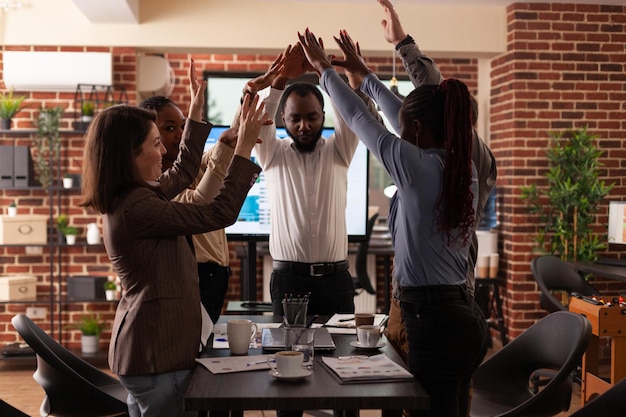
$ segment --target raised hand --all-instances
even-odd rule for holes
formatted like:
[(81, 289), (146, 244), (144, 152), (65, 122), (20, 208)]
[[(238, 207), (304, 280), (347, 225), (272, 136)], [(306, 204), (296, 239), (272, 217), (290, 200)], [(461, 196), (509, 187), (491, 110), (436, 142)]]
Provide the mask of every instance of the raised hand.
[(267, 71), (263, 74), (247, 82), (243, 90), (244, 94), (248, 93), (250, 96), (254, 96), (257, 92), (262, 90), (271, 85), (276, 77), (283, 72), (287, 55), (291, 49), (291, 45), (288, 45), (284, 52), (283, 52), (276, 58)]
[(199, 81), (196, 75), (196, 69), (194, 60), (190, 58), (190, 63), (188, 76), (189, 80), (189, 87), (191, 99), (188, 116), (189, 119), (199, 122), (202, 122), (202, 114), (204, 103), (206, 86), (207, 84), (205, 80)]
[(334, 59), (331, 61), (332, 65), (343, 67), (346, 72), (351, 87), (355, 89), (359, 87), (363, 79), (368, 73), (372, 72), (366, 64), (361, 54), (359, 44), (354, 42), (345, 30), (341, 30), (339, 34), (339, 38), (335, 37), (333, 38), (343, 52), (344, 60)]
[(260, 142), (259, 135), (261, 127), (268, 123), (269, 116), (265, 109), (265, 103), (261, 102), (259, 105), (259, 96), (255, 95), (252, 99), (247, 93), (241, 105), (241, 110), (237, 144), (235, 148), (235, 154), (249, 159), (252, 150), (256, 143)]
[(332, 67), (331, 62), (323, 47), (323, 42), (321, 38), (316, 38), (314, 34), (307, 28), (304, 34), (297, 33), (305, 55), (308, 61), (317, 73), (319, 76), (324, 69)]
[(385, 18), (381, 22), (384, 32), (384, 36), (386, 41), (395, 45), (404, 39), (407, 35), (402, 26), (399, 19), (399, 16), (395, 10), (390, 0), (377, 0), (380, 5), (384, 8), (385, 14)]

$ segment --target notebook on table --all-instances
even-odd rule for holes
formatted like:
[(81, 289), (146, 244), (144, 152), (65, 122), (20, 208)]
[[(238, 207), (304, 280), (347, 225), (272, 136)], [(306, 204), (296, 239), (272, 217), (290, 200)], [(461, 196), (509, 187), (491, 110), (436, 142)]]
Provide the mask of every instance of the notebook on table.
[[(284, 342), (285, 330), (281, 327), (278, 328), (264, 328), (262, 332), (262, 350), (275, 351), (285, 350)], [(336, 347), (331, 335), (327, 328), (319, 327), (314, 329), (315, 333), (314, 338), (314, 346), (315, 350), (334, 350)]]

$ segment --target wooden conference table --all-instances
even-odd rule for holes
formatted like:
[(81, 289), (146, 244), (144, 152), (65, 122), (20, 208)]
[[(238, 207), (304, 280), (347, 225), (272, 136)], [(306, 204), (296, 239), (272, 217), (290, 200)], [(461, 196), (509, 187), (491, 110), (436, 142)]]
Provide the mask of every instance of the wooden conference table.
[[(429, 407), (428, 395), (416, 380), (401, 382), (340, 384), (338, 380), (322, 362), (321, 355), (327, 355), (335, 357), (379, 353), (359, 350), (351, 346), (350, 342), (356, 340), (355, 335), (332, 334), (337, 349), (333, 351), (316, 351), (312, 375), (298, 382), (288, 382), (277, 380), (270, 375), (267, 369), (263, 370), (220, 374), (213, 374), (201, 365), (197, 365), (194, 371), (184, 399), (185, 409), (196, 411), (230, 411), (233, 416), (241, 416), (244, 410), (318, 410), (322, 409), (345, 410), (345, 415), (357, 416), (360, 409), (381, 409), (383, 416), (400, 416), (403, 409), (415, 410)], [(246, 318), (256, 322), (279, 322), (279, 318), (258, 315), (240, 316), (231, 315), (221, 317), (218, 322), (223, 323), (230, 319), (239, 318)], [(201, 356), (210, 357), (221, 357), (230, 355), (229, 349), (209, 349)], [(403, 363), (388, 342), (386, 346), (379, 350), (398, 363)], [(256, 355), (266, 353), (259, 349), (250, 349), (249, 355)]]

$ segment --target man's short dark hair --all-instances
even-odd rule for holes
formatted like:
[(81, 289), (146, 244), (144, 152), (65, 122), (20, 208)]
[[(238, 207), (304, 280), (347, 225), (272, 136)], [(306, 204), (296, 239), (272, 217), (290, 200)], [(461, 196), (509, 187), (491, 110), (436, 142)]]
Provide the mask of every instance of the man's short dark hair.
[(289, 84), (283, 93), (279, 105), (279, 109), (281, 113), (284, 113), (284, 109), (287, 98), (293, 93), (294, 93), (302, 97), (312, 94), (317, 98), (323, 110), (324, 107), (324, 99), (321, 92), (317, 86), (313, 84), (304, 82), (297, 82), (295, 83)]

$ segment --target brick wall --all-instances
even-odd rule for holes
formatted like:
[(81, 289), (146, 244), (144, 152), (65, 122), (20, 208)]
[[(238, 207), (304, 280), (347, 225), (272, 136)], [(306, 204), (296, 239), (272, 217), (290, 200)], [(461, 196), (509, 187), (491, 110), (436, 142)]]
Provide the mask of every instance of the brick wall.
[[(177, 103), (189, 103), (187, 76), (189, 58), (193, 58), (199, 70), (245, 72), (261, 72), (266, 70), (275, 57), (266, 55), (190, 54), (165, 54), (176, 75), (174, 90), (170, 97)], [(58, 286), (58, 275), (62, 276), (61, 292), (66, 293), (65, 278), (69, 275), (85, 275), (96, 272), (110, 272), (111, 268), (103, 247), (79, 245), (71, 247), (64, 246), (61, 251), (62, 269), (58, 270), (58, 254), (54, 252), (54, 286)], [(50, 289), (50, 256), (48, 248), (43, 248), (43, 255), (27, 255), (24, 247), (0, 247), (0, 274), (26, 273), (38, 276), (38, 296), (46, 299)], [(33, 121), (37, 116), (41, 107), (63, 106), (65, 112), (61, 127), (62, 130), (72, 130), (75, 116), (74, 93), (15, 92), (28, 95), (28, 107), (19, 113), (13, 122), (13, 130), (34, 129)], [(111, 51), (114, 58), (114, 94), (116, 98), (123, 87), (126, 91), (130, 104), (136, 104), (139, 99), (136, 93), (136, 57), (138, 52), (133, 48), (116, 48), (38, 47), (34, 50), (87, 51)], [(79, 332), (67, 328), (67, 324), (86, 312), (97, 312), (112, 320), (114, 312), (114, 304), (103, 303), (80, 303), (62, 304), (62, 339), (67, 346), (79, 348), (80, 338)], [(0, 190), (0, 207), (4, 208), (12, 201), (16, 201), (19, 209), (18, 214), (49, 214), (49, 196), (44, 190)], [(79, 207), (80, 195), (78, 190), (62, 191), (60, 202), (60, 211), (70, 216), (72, 224), (80, 227), (83, 241), (86, 224), (94, 221), (102, 224), (97, 216)], [(446, 77), (455, 76), (467, 82), (472, 92), (477, 92), (477, 61), (466, 59), (439, 59), (438, 63)], [(80, 173), (83, 139), (81, 134), (64, 134), (62, 138), (61, 172)], [(24, 311), (33, 304), (3, 303), (0, 307), (0, 345), (20, 340), (10, 323), (11, 316)], [(233, 242), (231, 246), (231, 265), (233, 273), (227, 299), (239, 299), (241, 269), (234, 246), (246, 244)], [(392, 74), (391, 58), (368, 58), (370, 66), (379, 74)], [(0, 145), (30, 145), (31, 140), (29, 136), (5, 134), (0, 136)], [(52, 329), (48, 315), (47, 320), (36, 320), (40, 326), (58, 335), (59, 329), (58, 316)], [(378, 304), (383, 305), (383, 268), (379, 265), (378, 284)], [(106, 345), (110, 335), (109, 330), (102, 335), (102, 346)], [(31, 48), (5, 46), (2, 50), (27, 50)], [(262, 277), (262, 265), (260, 259), (257, 265), (257, 277)], [(53, 203), (55, 219), (59, 212), (56, 198)], [(396, 69), (399, 75), (404, 72), (398, 59)], [(50, 309), (49, 302), (35, 305)], [(259, 283), (258, 299), (262, 296), (262, 287)], [(186, 105), (181, 105), (182, 110), (186, 112)], [(0, 81), (0, 90), (5, 88)], [(382, 257), (378, 261), (382, 266)]]
[[(623, 149), (626, 136), (626, 56), (624, 48), (626, 41), (626, 7), (620, 6), (515, 3), (508, 8), (508, 41), (507, 52), (492, 62), (491, 119), (491, 147), (498, 161), (498, 199), (500, 214), (501, 277), (506, 279), (505, 314), (510, 337), (516, 336), (546, 313), (538, 305), (538, 291), (530, 272), (529, 262), (534, 257), (532, 243), (536, 219), (527, 214), (520, 199), (520, 186), (540, 182), (546, 167), (545, 151), (548, 145), (548, 132), (588, 126), (590, 132), (599, 135), (599, 147), (605, 152), (601, 160), (605, 167), (602, 178), (617, 183), (609, 198), (619, 200), (626, 196), (625, 171), (622, 160), (626, 154)], [(593, 285), (605, 293), (614, 295), (624, 290), (623, 284), (604, 281)], [(599, 235), (604, 237), (607, 206), (603, 205), (597, 229)]]

